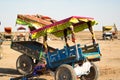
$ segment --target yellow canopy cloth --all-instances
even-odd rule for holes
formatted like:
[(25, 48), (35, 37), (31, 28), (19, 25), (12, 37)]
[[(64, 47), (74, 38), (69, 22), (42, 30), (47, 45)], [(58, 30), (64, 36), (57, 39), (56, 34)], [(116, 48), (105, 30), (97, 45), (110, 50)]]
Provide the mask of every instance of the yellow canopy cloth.
[[(52, 34), (56, 36), (56, 37), (60, 37), (64, 36), (64, 29), (66, 29), (70, 27), (70, 26), (74, 26), (73, 27), (74, 32), (78, 32), (83, 30), (87, 28), (88, 28), (88, 22), (90, 22), (91, 27), (96, 24), (98, 23), (94, 20), (94, 18), (87, 17), (73, 16), (68, 18), (67, 18), (60, 21), (58, 21), (54, 23), (43, 27), (33, 31), (31, 31), (32, 35), (32, 38), (37, 38), (41, 36), (45, 36), (47, 34)], [(68, 29), (67, 34), (68, 35), (72, 33), (71, 30)]]

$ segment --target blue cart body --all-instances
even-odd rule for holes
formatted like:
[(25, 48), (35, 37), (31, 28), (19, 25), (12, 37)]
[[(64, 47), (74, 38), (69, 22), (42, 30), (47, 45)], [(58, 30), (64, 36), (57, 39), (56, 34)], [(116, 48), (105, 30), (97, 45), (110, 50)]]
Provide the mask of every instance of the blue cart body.
[(73, 46), (67, 47), (65, 46), (63, 49), (59, 50), (57, 49), (53, 52), (48, 52), (47, 56), (46, 54), (47, 66), (49, 68), (55, 68), (61, 65), (62, 64), (74, 64), (74, 63), (82, 61), (86, 59), (87, 58), (89, 60), (94, 60), (92, 61), (100, 60), (100, 53), (99, 44), (94, 44), (86, 46), (88, 45), (83, 45), (85, 46), (81, 47), (80, 44), (78, 44)]

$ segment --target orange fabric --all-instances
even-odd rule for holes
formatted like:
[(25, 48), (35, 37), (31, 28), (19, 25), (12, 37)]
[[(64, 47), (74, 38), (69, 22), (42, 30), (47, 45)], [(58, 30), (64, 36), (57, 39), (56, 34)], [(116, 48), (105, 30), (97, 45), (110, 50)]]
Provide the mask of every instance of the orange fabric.
[(4, 28), (5, 32), (10, 34), (12, 30), (12, 28), (10, 27), (6, 27)]

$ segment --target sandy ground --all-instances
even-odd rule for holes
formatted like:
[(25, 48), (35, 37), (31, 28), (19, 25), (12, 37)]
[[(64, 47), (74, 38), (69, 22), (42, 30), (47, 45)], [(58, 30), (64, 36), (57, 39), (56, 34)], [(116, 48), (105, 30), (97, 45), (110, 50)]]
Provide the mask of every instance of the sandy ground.
[[(94, 63), (98, 66), (99, 70), (99, 74), (100, 72), (98, 80), (120, 80), (120, 52), (119, 53), (120, 47), (120, 38), (119, 39), (117, 40), (108, 40), (106, 41), (102, 40), (102, 33), (100, 32), (94, 32), (96, 33), (96, 37), (97, 41), (100, 45), (101, 55), (102, 53), (101, 61), (96, 62)], [(0, 48), (0, 54), (2, 54), (2, 59), (0, 59), (0, 80), (10, 80), (11, 77), (21, 76), (20, 75), (17, 71), (16, 68), (16, 60), (21, 53), (20, 53), (16, 51), (11, 49), (10, 46), (10, 41), (4, 41), (3, 45)], [(91, 42), (90, 37), (90, 33), (86, 32), (80, 32), (80, 33), (76, 35), (78, 40), (77, 41), (82, 44), (89, 43)], [(54, 40), (52, 41), (48, 41), (50, 42), (49, 45), (52, 45), (54, 47), (58, 46), (56, 47), (62, 48), (64, 43), (58, 40)], [(54, 76), (47, 75), (43, 75), (39, 77), (39, 80), (54, 80), (53, 77)], [(119, 38), (120, 36), (119, 34)]]

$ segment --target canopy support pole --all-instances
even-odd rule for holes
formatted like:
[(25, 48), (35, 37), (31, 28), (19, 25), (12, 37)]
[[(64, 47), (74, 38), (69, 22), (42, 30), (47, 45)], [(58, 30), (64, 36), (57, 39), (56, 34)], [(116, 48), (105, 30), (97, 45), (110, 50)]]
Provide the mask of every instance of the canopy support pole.
[(78, 47), (76, 43), (75, 34), (73, 26), (71, 24), (70, 28), (72, 36), (72, 41), (75, 45), (76, 49), (76, 58), (78, 61), (80, 56), (79, 55)]
[(44, 37), (43, 35), (43, 39), (44, 51), (46, 54), (48, 52), (47, 41), (47, 33)]
[(91, 25), (91, 21), (87, 22), (88, 27), (92, 35), (92, 41), (94, 45), (96, 42), (95, 35), (93, 29)]
[(64, 37), (66, 46), (69, 47), (67, 40), (67, 29), (64, 29)]

